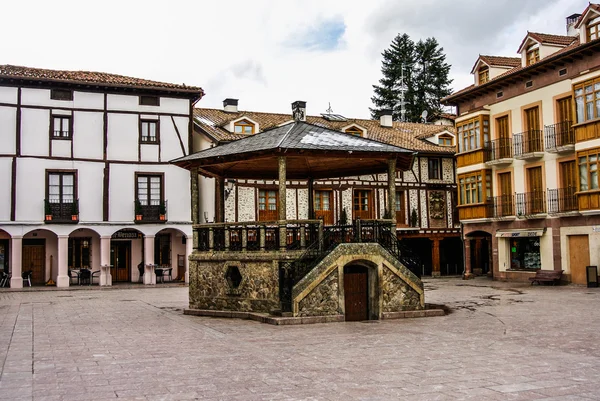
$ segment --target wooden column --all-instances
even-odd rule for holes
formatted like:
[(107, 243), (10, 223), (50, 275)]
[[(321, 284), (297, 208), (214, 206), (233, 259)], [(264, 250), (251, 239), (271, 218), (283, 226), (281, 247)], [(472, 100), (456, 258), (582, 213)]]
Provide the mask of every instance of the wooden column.
[(396, 158), (388, 160), (388, 201), (387, 210), (392, 221), (392, 227), (396, 228), (396, 213), (395, 209), (396, 199), (396, 181), (395, 183), (396, 175)]
[(225, 181), (224, 177), (216, 177), (215, 180), (215, 217), (216, 223), (221, 223), (225, 222)]
[(278, 212), (280, 243), (280, 249), (285, 249), (287, 244), (286, 219), (286, 199), (287, 201), (286, 192), (286, 156), (279, 156), (278, 160), (279, 186), (279, 191), (278, 195), (279, 199)]
[(469, 279), (473, 278), (473, 275), (471, 271), (471, 251), (470, 244), (471, 240), (466, 238), (465, 237), (463, 243), (464, 241), (465, 254), (464, 263), (465, 265), (463, 279)]
[(199, 199), (198, 176), (198, 169), (193, 167), (190, 173), (191, 175), (191, 219), (193, 224), (199, 224)]
[(308, 219), (315, 219), (314, 202), (314, 190), (313, 186), (315, 181), (311, 178), (309, 178), (308, 181)]
[(432, 242), (432, 277), (437, 277), (441, 276), (440, 261), (440, 240), (442, 239), (435, 237), (437, 238), (429, 238)]

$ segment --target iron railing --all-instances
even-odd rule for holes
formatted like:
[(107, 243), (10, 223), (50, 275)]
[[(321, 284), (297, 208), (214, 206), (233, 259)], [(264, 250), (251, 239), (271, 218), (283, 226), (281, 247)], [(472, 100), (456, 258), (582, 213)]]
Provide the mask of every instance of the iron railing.
[(513, 140), (514, 156), (516, 157), (533, 153), (540, 152), (544, 152), (543, 145), (543, 131), (539, 130), (530, 130), (524, 132), (513, 135)]
[(568, 188), (549, 189), (547, 190), (548, 206), (548, 213), (553, 214), (575, 212), (579, 210), (575, 187), (566, 187)]
[(574, 145), (575, 141), (575, 135), (574, 130), (572, 127), (572, 122), (567, 120), (551, 125), (545, 126), (545, 139), (546, 149), (550, 149), (550, 150), (569, 145)]
[(513, 157), (513, 153), (512, 138), (502, 138), (486, 142), (484, 146), (485, 154), (485, 161), (492, 161), (504, 159), (509, 159)]
[(517, 208), (517, 216), (529, 216), (546, 213), (546, 193), (543, 191), (533, 191), (535, 192), (524, 193), (520, 193), (516, 194)]
[(139, 201), (137, 199), (134, 203), (135, 223), (165, 223), (168, 219), (168, 201), (155, 201), (149, 204), (143, 204)]
[(515, 215), (514, 199), (513, 195), (503, 195), (499, 196), (488, 198), (487, 205), (487, 215), (494, 218), (501, 218)]
[(74, 199), (69, 202), (58, 199), (44, 199), (44, 219), (45, 223), (70, 223), (74, 224), (79, 222), (79, 199)]

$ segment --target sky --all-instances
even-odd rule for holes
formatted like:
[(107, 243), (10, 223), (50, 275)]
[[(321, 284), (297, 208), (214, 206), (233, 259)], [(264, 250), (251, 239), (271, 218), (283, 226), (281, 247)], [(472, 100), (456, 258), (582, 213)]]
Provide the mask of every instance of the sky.
[(381, 55), (397, 34), (406, 33), (415, 41), (434, 36), (443, 48), (451, 68), (452, 89), (458, 90), (474, 82), (470, 71), (479, 54), (517, 57), (516, 51), (528, 31), (566, 35), (566, 16), (584, 11), (588, 0), (398, 0), (230, 0), (226, 1), (184, 0), (157, 1), (153, 0), (106, 0), (99, 2), (62, 0), (3, 1), (0, 14), (0, 63), (52, 69), (98, 71), (202, 87), (206, 94), (197, 107), (221, 108), (224, 98), (238, 98), (241, 110), (291, 113), (291, 103), (296, 100), (307, 101), (307, 115), (325, 113), (330, 104), (334, 113), (354, 118), (368, 118), (374, 86), (381, 77)]

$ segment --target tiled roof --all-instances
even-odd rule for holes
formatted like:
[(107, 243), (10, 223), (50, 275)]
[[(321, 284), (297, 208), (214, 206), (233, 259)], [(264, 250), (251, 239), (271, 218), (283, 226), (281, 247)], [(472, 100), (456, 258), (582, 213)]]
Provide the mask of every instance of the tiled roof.
[(0, 79), (6, 78), (32, 80), (52, 81), (79, 84), (93, 84), (122, 87), (133, 87), (184, 92), (197, 93), (200, 97), (204, 94), (203, 90), (199, 87), (153, 81), (149, 80), (99, 72), (54, 70), (8, 65), (0, 65)]
[(491, 66), (515, 67), (521, 65), (521, 57), (510, 57), (498, 56), (480, 55), (480, 59), (484, 61), (487, 64)]
[[(392, 127), (381, 127), (379, 120), (353, 119), (347, 119), (347, 121), (330, 121), (320, 116), (307, 116), (305, 122), (321, 127), (336, 131), (340, 131), (352, 125), (356, 125), (366, 130), (366, 138), (371, 139), (414, 151), (451, 154), (455, 153), (455, 148), (436, 145), (423, 139), (433, 136), (444, 131), (454, 132), (454, 128), (440, 125), (394, 122)], [(229, 133), (223, 126), (234, 120), (245, 118), (252, 120), (260, 125), (261, 132), (293, 120), (291, 114), (268, 113), (248, 111), (228, 112), (218, 109), (195, 108), (194, 113), (194, 121), (198, 126), (217, 141), (222, 142), (235, 140), (249, 135)]]
[(584, 10), (578, 20), (575, 24), (575, 28), (579, 28), (586, 17), (587, 13), (591, 10), (593, 10), (598, 13), (600, 13), (600, 4), (589, 3), (588, 7)]
[(539, 42), (538, 43), (562, 46), (567, 46), (571, 44), (578, 36), (571, 36), (557, 35), (541, 33), (532, 32), (528, 32), (528, 33), (521, 43), (519, 47), (518, 52), (522, 52), (521, 51), (528, 38), (531, 38)]

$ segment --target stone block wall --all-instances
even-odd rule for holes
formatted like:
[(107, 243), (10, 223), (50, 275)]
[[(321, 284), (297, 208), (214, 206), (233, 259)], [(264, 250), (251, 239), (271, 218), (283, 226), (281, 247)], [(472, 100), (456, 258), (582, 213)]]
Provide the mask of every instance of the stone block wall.
[(420, 294), (418, 293), (397, 275), (388, 268), (384, 266), (383, 270), (382, 291), (382, 312), (393, 312), (411, 310), (421, 310), (423, 307), (420, 302)]
[(339, 278), (338, 271), (336, 269), (303, 299), (299, 302), (298, 311), (298, 316), (318, 316), (337, 315), (343, 313), (341, 306), (339, 304)]

